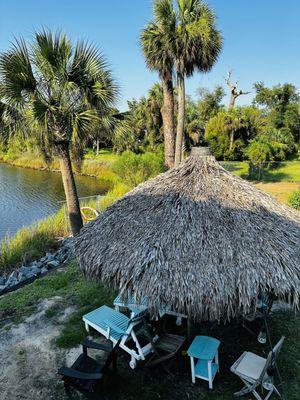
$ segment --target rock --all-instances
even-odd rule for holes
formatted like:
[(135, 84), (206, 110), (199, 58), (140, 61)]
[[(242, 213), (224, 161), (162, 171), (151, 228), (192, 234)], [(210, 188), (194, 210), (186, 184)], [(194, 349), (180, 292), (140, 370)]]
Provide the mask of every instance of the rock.
[(27, 275), (23, 274), (24, 273), (19, 273), (18, 277), (18, 281), (21, 282), (26, 281), (24, 280), (28, 279)]
[(1, 276), (0, 277), (0, 286), (6, 285), (5, 284), (6, 280), (7, 279)]
[(22, 266), (19, 270), (19, 275), (21, 272), (21, 274), (26, 276), (27, 275), (31, 273), (31, 269), (30, 267)]
[(5, 284), (6, 287), (11, 287), (17, 284), (18, 282), (18, 273), (17, 271), (13, 271), (10, 275)]
[(13, 277), (9, 277), (7, 281), (5, 286), (7, 287), (11, 287), (16, 285), (18, 282), (18, 281), (17, 277), (11, 276)]
[(46, 256), (46, 261), (48, 262), (54, 260), (54, 255), (50, 253), (47, 253)]
[(45, 267), (43, 267), (40, 272), (41, 272), (42, 275), (46, 274), (47, 272), (48, 274), (48, 269)]
[(0, 285), (0, 293), (4, 291), (6, 288), (6, 286), (4, 285)]
[(60, 262), (54, 259), (54, 260), (51, 261), (47, 263), (47, 267), (53, 268), (57, 268), (60, 264)]
[(34, 266), (30, 268), (31, 273), (34, 275), (39, 275), (41, 272), (41, 268), (36, 266)]

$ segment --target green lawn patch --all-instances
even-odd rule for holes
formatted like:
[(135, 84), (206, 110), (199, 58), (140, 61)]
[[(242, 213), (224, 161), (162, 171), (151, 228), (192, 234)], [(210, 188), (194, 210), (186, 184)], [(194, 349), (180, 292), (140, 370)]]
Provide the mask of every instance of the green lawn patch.
[[(87, 281), (82, 275), (75, 263), (71, 263), (68, 267), (57, 271), (38, 279), (32, 283), (16, 291), (0, 297), (0, 326), (6, 323), (8, 319), (18, 323), (23, 318), (33, 313), (37, 308), (37, 304), (42, 300), (58, 296), (62, 297), (63, 309), (73, 305), (77, 310), (70, 318), (70, 320), (65, 321), (66, 331), (63, 332), (60, 340), (63, 345), (68, 347), (80, 342), (82, 338), (78, 338), (78, 342), (70, 344), (64, 336), (68, 337), (67, 330), (68, 326), (72, 325), (71, 317), (74, 323), (74, 315), (77, 315), (77, 323), (83, 314), (103, 304), (111, 304), (113, 296), (110, 292), (104, 289), (103, 286), (97, 283)], [(57, 309), (51, 307), (45, 315), (49, 318), (55, 317)]]
[[(271, 163), (270, 168), (261, 170), (261, 175), (260, 182), (280, 182), (284, 181), (291, 182), (300, 182), (300, 161), (287, 161), (283, 162), (277, 162)], [(236, 175), (241, 177), (245, 179), (258, 180), (258, 178), (254, 176), (249, 176), (249, 164), (247, 161), (241, 162), (231, 162), (221, 162), (224, 168)]]

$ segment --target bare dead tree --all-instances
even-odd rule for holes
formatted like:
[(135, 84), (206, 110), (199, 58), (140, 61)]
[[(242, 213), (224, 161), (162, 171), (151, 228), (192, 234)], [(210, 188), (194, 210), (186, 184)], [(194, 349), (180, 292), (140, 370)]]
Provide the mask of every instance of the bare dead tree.
[(231, 79), (232, 71), (229, 71), (226, 78), (225, 77), (225, 81), (227, 85), (230, 89), (231, 94), (229, 106), (229, 110), (233, 109), (234, 108), (236, 99), (240, 96), (243, 95), (249, 94), (251, 92), (247, 92), (238, 89), (238, 82), (234, 83), (232, 83)]

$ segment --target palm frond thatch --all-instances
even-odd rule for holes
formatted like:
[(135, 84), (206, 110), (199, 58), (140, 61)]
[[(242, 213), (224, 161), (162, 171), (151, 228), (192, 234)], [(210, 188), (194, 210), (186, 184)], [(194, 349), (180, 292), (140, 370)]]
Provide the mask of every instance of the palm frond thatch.
[(195, 152), (179, 166), (140, 185), (111, 206), (94, 221), (85, 226), (75, 240), (77, 260), (87, 277), (99, 279), (122, 292), (134, 291), (138, 299), (146, 297), (154, 314), (165, 304), (196, 319), (215, 320), (226, 320), (249, 312), (255, 304), (260, 291), (274, 291), (275, 295), (288, 301), (298, 308), (300, 292), (300, 213), (280, 204), (269, 195), (257, 189), (254, 185), (231, 174), (220, 166), (213, 157), (201, 157)]

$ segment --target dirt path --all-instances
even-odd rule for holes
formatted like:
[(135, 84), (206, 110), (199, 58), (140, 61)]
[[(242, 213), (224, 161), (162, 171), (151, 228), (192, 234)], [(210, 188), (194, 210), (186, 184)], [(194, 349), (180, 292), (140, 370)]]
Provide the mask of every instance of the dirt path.
[[(10, 328), (3, 328), (0, 332), (0, 400), (46, 400), (51, 399), (56, 400), (65, 399), (63, 387), (58, 378), (56, 373), (58, 366), (65, 364), (69, 365), (71, 360), (75, 359), (80, 350), (79, 348), (67, 351), (58, 349), (55, 345), (55, 338), (59, 335), (60, 324), (54, 324), (46, 315), (46, 310), (63, 300), (59, 297), (55, 297), (51, 299), (42, 301), (39, 305), (37, 312), (24, 320), (25, 321)], [(74, 309), (68, 308), (59, 314), (59, 320), (62, 322)]]

